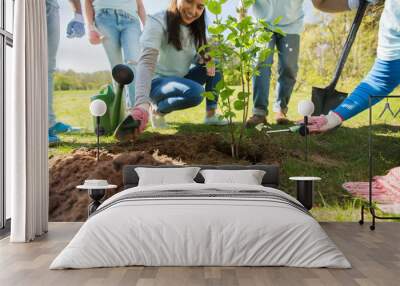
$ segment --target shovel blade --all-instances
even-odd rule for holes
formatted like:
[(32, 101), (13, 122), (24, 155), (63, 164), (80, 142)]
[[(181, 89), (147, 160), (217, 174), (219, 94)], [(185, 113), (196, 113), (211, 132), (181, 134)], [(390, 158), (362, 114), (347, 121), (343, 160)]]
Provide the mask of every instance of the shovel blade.
[(114, 133), (114, 135), (118, 141), (124, 142), (135, 139), (134, 138), (134, 130), (140, 126), (140, 121), (136, 120), (133, 119), (131, 115), (127, 115), (123, 121), (118, 125)]
[(315, 106), (315, 110), (312, 116), (318, 116), (323, 114), (325, 115), (338, 106), (344, 101), (348, 94), (334, 90), (326, 88), (322, 88), (314, 87), (312, 89), (312, 101)]

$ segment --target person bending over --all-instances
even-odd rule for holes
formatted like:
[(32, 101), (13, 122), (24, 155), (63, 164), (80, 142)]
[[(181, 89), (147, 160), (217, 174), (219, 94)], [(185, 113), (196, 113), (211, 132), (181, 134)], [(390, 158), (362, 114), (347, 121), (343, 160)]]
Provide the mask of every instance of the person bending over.
[[(171, 0), (168, 9), (149, 17), (141, 38), (142, 52), (139, 61), (135, 80), (136, 84), (136, 105), (132, 113), (133, 119), (142, 121), (138, 132), (144, 132), (150, 113), (152, 128), (166, 128), (165, 115), (177, 110), (185, 109), (199, 105), (203, 99), (202, 92), (207, 91), (213, 91), (216, 85), (222, 77), (221, 73), (214, 68), (207, 68), (204, 63), (206, 56), (198, 54), (198, 49), (207, 42), (206, 36), (205, 5), (204, 0)], [(227, 120), (221, 120), (216, 113), (218, 97), (213, 100), (206, 99), (206, 115), (203, 123), (213, 125), (227, 125)]]
[[(377, 58), (372, 68), (368, 74), (350, 95), (336, 108), (327, 115), (315, 116), (311, 117), (309, 122), (310, 124), (309, 128), (311, 133), (321, 133), (332, 129), (340, 125), (344, 121), (349, 119), (363, 111), (369, 107), (369, 96), (388, 96), (400, 83), (400, 0), (386, 0), (384, 10), (380, 20), (377, 53)], [(372, 98), (372, 105), (374, 105), (384, 98)], [(354, 9), (358, 6), (359, 0), (354, 0)], [(344, 11), (346, 7), (342, 7)]]
[[(288, 107), (294, 86), (295, 86), (298, 70), (299, 53), (300, 43), (300, 35), (303, 30), (304, 13), (303, 8), (304, 0), (256, 0), (252, 8), (254, 14), (258, 20), (262, 20), (266, 22), (272, 31), (281, 30), (284, 34), (274, 32), (271, 40), (267, 46), (272, 49), (277, 49), (278, 53), (278, 75), (276, 89), (276, 98), (273, 106), (273, 110), (275, 114), (275, 119), (278, 124), (285, 124), (289, 122), (286, 115), (288, 111)], [(253, 127), (261, 123), (267, 124), (266, 117), (268, 113), (268, 101), (270, 88), (271, 74), (271, 69), (274, 55), (271, 55), (265, 62), (260, 65), (259, 75), (253, 78), (253, 114), (246, 123), (246, 127)], [(312, 0), (314, 7), (324, 12), (338, 12), (358, 7), (358, 0)], [(239, 7), (240, 16), (243, 17), (248, 13), (243, 8)], [(280, 21), (275, 25), (274, 20), (280, 17)]]

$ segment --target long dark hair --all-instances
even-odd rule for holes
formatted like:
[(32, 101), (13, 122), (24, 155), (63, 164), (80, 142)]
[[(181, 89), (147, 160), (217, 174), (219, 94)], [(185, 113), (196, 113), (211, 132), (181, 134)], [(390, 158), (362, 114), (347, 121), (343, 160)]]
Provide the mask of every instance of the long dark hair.
[[(177, 4), (177, 0), (171, 0), (169, 7), (166, 14), (167, 19), (167, 25), (168, 43), (173, 45), (178, 51), (182, 50), (182, 45), (180, 35), (181, 16), (178, 10)], [(207, 44), (206, 31), (206, 10), (204, 10), (202, 14), (198, 19), (193, 22), (188, 26), (194, 39), (195, 44), (197, 49), (206, 44)]]

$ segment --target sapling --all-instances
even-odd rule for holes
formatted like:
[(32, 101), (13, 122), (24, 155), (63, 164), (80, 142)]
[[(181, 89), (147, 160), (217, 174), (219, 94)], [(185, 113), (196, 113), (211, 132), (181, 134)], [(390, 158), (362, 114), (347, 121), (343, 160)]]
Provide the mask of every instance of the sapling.
[[(222, 72), (229, 66), (230, 69), (236, 69), (240, 74), (240, 89), (231, 88), (223, 79), (216, 85), (215, 91), (204, 93), (204, 96), (210, 99), (214, 99), (217, 94), (219, 97), (219, 105), (221, 112), (221, 117), (227, 119), (229, 123), (229, 128), (232, 157), (239, 158), (239, 151), (240, 145), (245, 134), (245, 126), (249, 113), (251, 82), (252, 77), (259, 75), (258, 69), (273, 52), (268, 46), (273, 34), (272, 29), (265, 21), (260, 20), (256, 21), (251, 16), (247, 16), (245, 12), (256, 0), (241, 0), (239, 9), (240, 15), (239, 19), (229, 15), (225, 20), (221, 16), (223, 6), (229, 0), (206, 0), (206, 5), (210, 13), (214, 15), (213, 23), (208, 28), (210, 36), (209, 43), (201, 48), (201, 52), (209, 55), (212, 60), (207, 63), (209, 67), (214, 65)], [(235, 124), (234, 120), (238, 118), (239, 123)], [(278, 19), (272, 24), (275, 24), (280, 20)], [(275, 29), (274, 32), (280, 32)]]

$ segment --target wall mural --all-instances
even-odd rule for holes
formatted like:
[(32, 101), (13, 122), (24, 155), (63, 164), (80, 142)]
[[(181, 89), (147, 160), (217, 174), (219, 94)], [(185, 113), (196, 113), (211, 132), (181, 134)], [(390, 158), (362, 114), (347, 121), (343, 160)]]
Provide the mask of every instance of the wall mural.
[[(50, 221), (86, 221), (90, 202), (93, 206), (123, 189), (122, 171), (123, 165), (236, 165), (271, 164), (280, 166), (280, 189), (294, 196), (299, 196), (298, 177), (317, 178), (309, 201), (311, 213), (319, 220), (358, 221), (362, 202), (366, 195), (369, 176), (368, 139), (370, 130), (367, 110), (352, 118), (331, 133), (311, 136), (339, 126), (344, 119), (337, 115), (311, 117), (318, 103), (312, 96), (312, 87), (325, 87), (331, 82), (344, 43), (355, 24), (361, 24), (358, 33), (343, 69), (336, 89), (350, 94), (368, 73), (375, 62), (379, 21), (383, 6), (379, 4), (359, 13), (359, 19), (353, 23), (356, 11), (331, 15), (314, 10), (310, 1), (294, 1), (296, 7), (247, 0), (239, 9), (239, 1), (204, 1), (170, 0), (154, 1), (132, 0), (74, 0), (68, 1), (46, 0), (48, 33), (49, 73), (49, 127)], [(399, 142), (400, 101), (394, 97), (376, 105), (373, 117), (374, 170), (376, 189), (388, 191), (375, 198), (382, 204), (381, 210), (391, 213), (400, 212), (400, 172), (398, 166), (400, 161)], [(95, 184), (107, 183), (108, 189), (103, 192), (87, 190), (85, 182)], [(268, 7), (271, 15), (262, 14), (260, 5), (276, 5), (280, 7)], [(327, 110), (335, 109), (338, 103)]]

